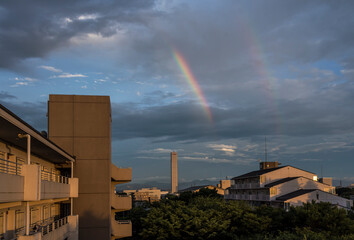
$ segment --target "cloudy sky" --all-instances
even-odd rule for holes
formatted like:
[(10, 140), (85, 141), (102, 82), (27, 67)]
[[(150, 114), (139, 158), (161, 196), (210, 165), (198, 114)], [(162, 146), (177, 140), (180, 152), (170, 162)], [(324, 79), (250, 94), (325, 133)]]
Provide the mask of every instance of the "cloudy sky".
[(252, 1), (202, 0), (198, 1), (136, 0), (63, 0), (59, 1), (37, 0), (1, 0), (0, 8), (0, 102), (39, 130), (46, 129), (46, 106), (49, 94), (110, 95), (112, 105), (112, 161), (119, 166), (133, 168), (134, 182), (154, 181), (169, 182), (169, 152), (178, 151), (180, 181), (199, 179), (217, 180), (226, 176), (233, 177), (258, 168), (258, 159), (264, 160), (264, 137), (268, 136), (268, 160), (294, 166), (350, 183), (354, 181), (354, 1)]

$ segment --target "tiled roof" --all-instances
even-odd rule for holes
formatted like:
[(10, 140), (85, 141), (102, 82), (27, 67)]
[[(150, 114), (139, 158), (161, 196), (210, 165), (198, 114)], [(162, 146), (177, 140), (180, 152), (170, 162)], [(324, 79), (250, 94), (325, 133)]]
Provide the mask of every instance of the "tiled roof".
[(281, 196), (277, 198), (276, 199), (276, 200), (281, 201), (286, 201), (293, 198), (309, 193), (315, 191), (319, 189), (301, 189), (296, 191), (295, 191)]
[(287, 177), (289, 178), (284, 178), (279, 180), (265, 185), (264, 187), (268, 188), (284, 183), (290, 181), (294, 179), (298, 178), (300, 177)]
[(298, 169), (302, 171), (303, 171), (314, 174), (314, 173), (308, 171), (295, 167), (288, 165), (280, 167), (266, 169), (254, 171), (248, 173), (232, 178), (232, 180), (240, 179), (245, 178), (256, 177), (264, 174), (270, 172), (286, 167), (290, 167)]
[(282, 167), (272, 168), (260, 170), (250, 172), (233, 178), (231, 179), (234, 180), (244, 178), (254, 177), (262, 175), (266, 173), (274, 171), (282, 168), (286, 166), (284, 166)]

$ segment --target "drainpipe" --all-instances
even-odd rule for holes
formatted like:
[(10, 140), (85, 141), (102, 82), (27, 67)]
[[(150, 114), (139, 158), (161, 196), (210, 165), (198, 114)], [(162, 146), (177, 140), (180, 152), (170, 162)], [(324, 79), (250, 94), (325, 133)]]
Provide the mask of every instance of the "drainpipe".
[[(71, 178), (73, 178), (74, 171), (73, 167), (74, 169), (74, 164), (71, 160)], [(71, 209), (70, 207), (71, 212), (70, 213), (72, 217), (73, 215), (73, 199), (71, 196)]]
[(18, 137), (21, 138), (27, 138), (27, 164), (30, 165), (31, 163), (31, 136), (28, 134), (18, 134)]
[[(21, 138), (27, 138), (27, 165), (30, 165), (31, 163), (31, 136), (28, 134), (18, 134), (18, 137)], [(27, 201), (26, 204), (26, 235), (29, 236), (30, 224), (30, 212), (29, 201)]]

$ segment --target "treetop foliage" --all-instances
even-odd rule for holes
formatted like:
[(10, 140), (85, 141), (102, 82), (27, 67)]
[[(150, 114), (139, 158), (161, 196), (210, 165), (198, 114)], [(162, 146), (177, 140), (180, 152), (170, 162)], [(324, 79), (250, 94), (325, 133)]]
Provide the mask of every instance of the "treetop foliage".
[(168, 199), (153, 203), (147, 210), (142, 209), (133, 209), (133, 226), (136, 231), (136, 239), (155, 239), (159, 240), (166, 239), (172, 240), (176, 239), (213, 239), (217, 240), (230, 239), (240, 240), (247, 239), (304, 239), (308, 240), (327, 239), (354, 239), (354, 219), (348, 215), (346, 211), (338, 208), (328, 203), (307, 203), (300, 207), (291, 207), (288, 212), (280, 208), (276, 208), (268, 206), (252, 207), (245, 202), (233, 201), (228, 202), (208, 190), (195, 193), (182, 193), (179, 197), (175, 196), (169, 196)]

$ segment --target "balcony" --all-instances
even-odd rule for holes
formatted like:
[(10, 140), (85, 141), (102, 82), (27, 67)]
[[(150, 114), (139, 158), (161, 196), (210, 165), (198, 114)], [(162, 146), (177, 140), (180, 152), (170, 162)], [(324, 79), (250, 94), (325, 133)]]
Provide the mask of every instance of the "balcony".
[(21, 231), (17, 231), (17, 240), (39, 240), (62, 239), (78, 239), (78, 215), (74, 215), (72, 216), (68, 216), (57, 220), (53, 220), (45, 222), (40, 222), (32, 225), (30, 233), (28, 236), (24, 235), (24, 229), (21, 229)]
[(111, 229), (112, 235), (116, 238), (121, 238), (128, 237), (132, 236), (132, 224), (130, 220), (121, 220), (115, 221), (117, 220), (112, 220), (112, 224)]
[(112, 209), (116, 210), (117, 211), (126, 211), (131, 209), (132, 207), (132, 201), (131, 196), (117, 195), (113, 193), (111, 195), (111, 205)]
[(2, 159), (0, 159), (0, 182), (4, 182), (9, 183), (0, 185), (0, 202), (31, 201), (36, 201), (48, 199), (78, 197), (78, 178), (69, 178), (42, 170), (40, 165), (25, 165)]
[(114, 164), (111, 164), (111, 176), (112, 182), (118, 183), (117, 184), (130, 182), (132, 178), (132, 172), (131, 168), (119, 168), (114, 165)]

